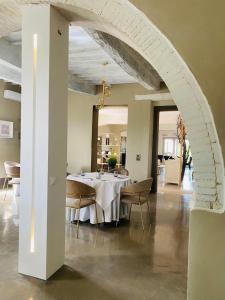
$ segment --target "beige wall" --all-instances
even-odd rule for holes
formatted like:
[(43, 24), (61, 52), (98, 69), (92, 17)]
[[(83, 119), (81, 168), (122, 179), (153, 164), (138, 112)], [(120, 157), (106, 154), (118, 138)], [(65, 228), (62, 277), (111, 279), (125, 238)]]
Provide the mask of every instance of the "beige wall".
[(80, 172), (81, 168), (87, 171), (91, 169), (91, 153), (92, 131), (92, 114), (93, 104), (95, 101), (95, 96), (91, 96), (79, 93), (69, 92), (68, 99), (68, 141), (67, 152), (68, 172)]
[(166, 36), (170, 40), (194, 74), (208, 100), (210, 106), (212, 110), (220, 140), (223, 152), (225, 158), (225, 128), (224, 123), (225, 107), (224, 103), (225, 87), (224, 83), (225, 77), (225, 61), (224, 57), (225, 41), (225, 20), (224, 16), (225, 6), (225, 1), (221, 0), (215, 2), (210, 0), (202, 1), (188, 1), (172, 0), (168, 1), (162, 0), (130, 0), (136, 7), (144, 12), (149, 18)]
[[(152, 129), (151, 122), (152, 106), (150, 101), (134, 101), (134, 94), (144, 92), (144, 89), (138, 85), (134, 84), (129, 84), (127, 85), (121, 85), (113, 86), (112, 91), (112, 96), (107, 101), (107, 105), (128, 105), (128, 125), (127, 148), (127, 164), (126, 166), (130, 172), (132, 178), (140, 180), (149, 176), (151, 163), (151, 143)], [(68, 172), (79, 172), (81, 168), (88, 170), (91, 168), (91, 149), (92, 127), (92, 111), (93, 105), (97, 103), (98, 96), (90, 96), (73, 92), (69, 92), (69, 96), (68, 115), (69, 119), (68, 124)], [(136, 154), (141, 154), (141, 161), (136, 161)]]
[(189, 269), (188, 292), (188, 300), (225, 300), (225, 229), (225, 214), (214, 214), (209, 212), (197, 211), (192, 211), (190, 222), (190, 229), (191, 235), (190, 235), (189, 258)]
[(3, 165), (5, 160), (18, 161), (20, 160), (20, 142), (19, 138), (20, 122), (20, 103), (18, 102), (8, 100), (4, 99), (3, 95), (4, 89), (4, 85), (5, 85), (3, 81), (0, 81), (0, 120), (10, 121), (14, 122), (14, 137), (11, 139), (0, 138), (0, 178), (4, 177), (5, 176), (4, 165)]
[[(211, 107), (223, 152), (223, 156), (225, 159), (225, 123), (224, 119), (225, 111), (224, 97), (225, 93), (225, 61), (224, 57), (225, 41), (225, 20), (224, 16), (225, 6), (225, 1), (221, 0), (215, 2), (210, 0), (203, 1), (157, 0), (131, 0), (136, 6), (144, 12), (167, 37), (172, 43), (181, 55), (195, 76), (208, 100), (209, 106)], [(225, 299), (225, 233), (225, 214), (214, 214), (201, 211), (192, 211), (191, 216), (189, 256), (188, 300), (220, 300)]]

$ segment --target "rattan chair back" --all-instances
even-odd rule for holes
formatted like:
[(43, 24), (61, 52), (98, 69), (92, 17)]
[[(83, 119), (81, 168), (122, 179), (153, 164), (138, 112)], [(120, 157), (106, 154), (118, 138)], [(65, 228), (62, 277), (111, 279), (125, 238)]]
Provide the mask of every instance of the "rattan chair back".
[(12, 178), (19, 178), (20, 176), (20, 165), (16, 162), (9, 161), (5, 161), (4, 164), (5, 170), (7, 177)]
[(147, 179), (130, 185), (121, 189), (121, 193), (125, 194), (131, 194), (150, 193), (153, 180), (151, 177)]
[(66, 180), (66, 196), (69, 198), (76, 198), (74, 199), (83, 198), (87, 198), (96, 196), (96, 190), (92, 187), (88, 185), (78, 181)]

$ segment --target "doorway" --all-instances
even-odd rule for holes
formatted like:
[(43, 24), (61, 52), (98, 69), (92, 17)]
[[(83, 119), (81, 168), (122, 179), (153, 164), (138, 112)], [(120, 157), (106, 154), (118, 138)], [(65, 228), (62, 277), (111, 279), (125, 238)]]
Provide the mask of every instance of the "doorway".
[(127, 134), (128, 114), (128, 106), (106, 106), (100, 110), (93, 106), (93, 115), (92, 138), (92, 171), (99, 169), (106, 171), (108, 171), (108, 161), (111, 157), (115, 159), (117, 168), (125, 167), (126, 163)]
[(154, 109), (153, 141), (152, 164), (153, 190), (154, 193), (159, 192), (171, 191), (176, 192), (193, 192), (193, 180), (192, 167), (193, 165), (190, 145), (186, 135), (183, 144), (180, 140), (178, 126), (178, 121), (180, 117), (180, 113), (176, 106), (156, 106)]

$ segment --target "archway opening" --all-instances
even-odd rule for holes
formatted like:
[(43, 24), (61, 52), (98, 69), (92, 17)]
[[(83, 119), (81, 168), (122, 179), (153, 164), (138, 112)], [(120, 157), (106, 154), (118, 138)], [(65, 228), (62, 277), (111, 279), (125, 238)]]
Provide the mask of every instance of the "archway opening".
[[(88, 23), (85, 19), (80, 19), (77, 23), (91, 25), (111, 34), (122, 40), (132, 47), (151, 63), (165, 81), (179, 109), (182, 113), (187, 127), (191, 144), (196, 171), (197, 188), (196, 203), (196, 207), (219, 211), (223, 210), (223, 192), (224, 188), (223, 175), (223, 160), (214, 121), (207, 100), (193, 75), (185, 63), (176, 50), (161, 32), (141, 13), (133, 6), (126, 2), (120, 1), (98, 1), (98, 3), (90, 3), (82, 1), (71, 1), (70, 5), (58, 2), (57, 6), (70, 12), (69, 15), (71, 22), (76, 22), (73, 12), (89, 19)], [(206, 176), (206, 167), (209, 171)], [(55, 5), (55, 0), (51, 2)], [(205, 165), (207, 161), (207, 168)]]

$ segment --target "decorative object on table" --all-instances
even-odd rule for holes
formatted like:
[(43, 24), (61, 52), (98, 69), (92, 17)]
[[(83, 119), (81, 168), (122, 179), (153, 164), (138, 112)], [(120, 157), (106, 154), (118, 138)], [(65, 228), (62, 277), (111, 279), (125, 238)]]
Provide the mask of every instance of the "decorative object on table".
[(105, 80), (103, 80), (102, 83), (102, 93), (100, 97), (99, 98), (99, 102), (97, 106), (96, 104), (96, 108), (99, 110), (102, 109), (105, 105), (105, 100), (106, 98), (111, 96), (111, 90), (109, 84), (108, 86)]
[(118, 177), (118, 171), (114, 171), (114, 177)]
[(5, 190), (4, 201), (6, 198), (6, 197), (8, 189), (9, 180), (12, 179), (16, 178), (20, 178), (20, 164), (16, 162), (9, 161), (5, 161), (4, 164), (6, 175), (3, 186), (3, 190)]
[(187, 159), (186, 154), (186, 136), (187, 134), (185, 126), (182, 118), (180, 114), (178, 115), (177, 124), (177, 134), (178, 140), (180, 144), (181, 149), (180, 152), (180, 158), (182, 166), (181, 169), (181, 182), (183, 181), (185, 170)]
[(81, 176), (85, 176), (85, 173), (82, 167), (80, 173)]
[(115, 155), (114, 157), (113, 155), (109, 157), (108, 162), (109, 169), (114, 169), (117, 163), (117, 159)]
[(13, 122), (8, 121), (4, 121), (0, 120), (0, 138), (13, 138)]
[(80, 209), (88, 206), (95, 205), (96, 221), (97, 227), (98, 229), (98, 219), (96, 201), (96, 190), (92, 187), (83, 183), (78, 181), (66, 180), (66, 195), (68, 199), (66, 201), (66, 207), (73, 208), (78, 211), (77, 230), (77, 237), (78, 239), (79, 231), (80, 211)]
[(149, 197), (153, 180), (151, 177), (147, 179), (139, 182), (128, 186), (121, 189), (121, 202), (130, 205), (129, 220), (130, 220), (132, 205), (137, 205), (140, 207), (141, 215), (142, 228), (144, 232), (144, 225), (142, 209), (142, 204), (147, 203), (148, 210), (149, 214), (149, 219), (150, 217), (150, 212)]
[(101, 171), (102, 170), (98, 169), (97, 168), (96, 179), (101, 179)]

